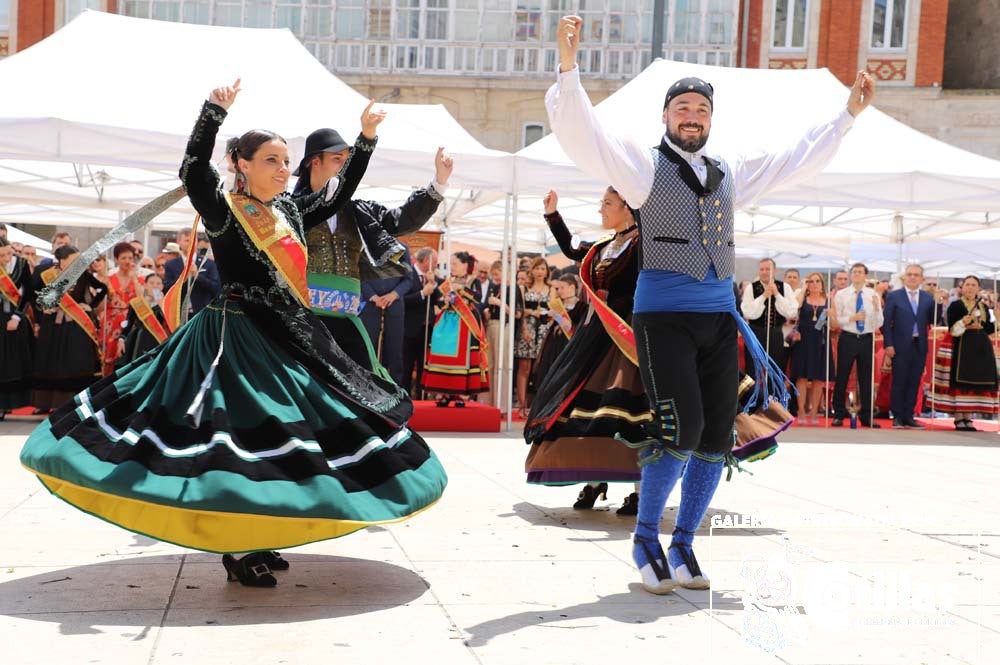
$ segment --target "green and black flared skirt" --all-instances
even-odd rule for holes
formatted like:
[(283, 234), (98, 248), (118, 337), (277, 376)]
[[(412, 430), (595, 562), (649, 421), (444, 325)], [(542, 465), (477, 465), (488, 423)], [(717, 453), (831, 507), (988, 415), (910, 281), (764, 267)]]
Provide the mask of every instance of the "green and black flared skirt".
[[(443, 467), (423, 440), (404, 425), (411, 408), (405, 399), (383, 410), (373, 409), (365, 399), (392, 389), (345, 361), (323, 326), (305, 309), (283, 319), (267, 307), (222, 298), (209, 306), (160, 346), (75, 396), (30, 434), (20, 459), (53, 493), (82, 510), (130, 530), (179, 545), (212, 552), (235, 552), (283, 548), (341, 536), (371, 525), (403, 520), (430, 506), (441, 496), (447, 481)], [(203, 410), (192, 418), (188, 408), (205, 383)]]

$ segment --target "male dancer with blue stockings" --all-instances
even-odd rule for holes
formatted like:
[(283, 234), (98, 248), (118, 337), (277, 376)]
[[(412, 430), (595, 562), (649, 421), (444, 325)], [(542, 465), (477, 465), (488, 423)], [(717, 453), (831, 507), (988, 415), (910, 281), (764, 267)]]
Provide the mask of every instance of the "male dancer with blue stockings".
[[(780, 370), (771, 363), (744, 320), (737, 313), (733, 294), (734, 246), (734, 211), (779, 185), (818, 173), (832, 158), (856, 116), (871, 103), (875, 83), (870, 75), (859, 71), (845, 106), (826, 122), (811, 129), (796, 145), (776, 153), (726, 160), (705, 154), (713, 113), (713, 88), (708, 82), (694, 77), (677, 80), (666, 92), (662, 116), (667, 131), (658, 146), (650, 148), (615, 134), (598, 122), (576, 66), (582, 20), (574, 15), (561, 18), (557, 34), (560, 62), (558, 81), (545, 95), (550, 124), (565, 152), (581, 169), (601, 182), (610, 183), (638, 213), (641, 256), (633, 319), (639, 367), (654, 415), (655, 434), (640, 453), (641, 475), (638, 518), (632, 551), (645, 590), (662, 595), (677, 587), (707, 589), (710, 582), (693, 555), (693, 539), (713, 497), (734, 441), (738, 377), (737, 330), (741, 330), (756, 362), (757, 393), (749, 406), (765, 406), (771, 397), (787, 399)], [(668, 495), (681, 476), (681, 499), (671, 542), (665, 554), (659, 541), (659, 525)]]

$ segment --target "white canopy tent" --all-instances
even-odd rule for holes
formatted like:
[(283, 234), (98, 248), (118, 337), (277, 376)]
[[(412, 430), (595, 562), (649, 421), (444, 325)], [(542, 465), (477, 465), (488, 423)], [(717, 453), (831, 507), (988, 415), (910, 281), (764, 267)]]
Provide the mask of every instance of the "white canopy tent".
[[(175, 186), (179, 159), (201, 103), (213, 87), (242, 78), (242, 90), (225, 123), (220, 140), (260, 126), (276, 131), (288, 140), (293, 158), (302, 154), (305, 136), (318, 127), (333, 126), (349, 139), (360, 131), (359, 117), (368, 100), (328, 72), (287, 30), (258, 30), (152, 21), (87, 11), (41, 43), (0, 62), (0, 83), (9, 93), (0, 109), (0, 156), (3, 176), (20, 169), (26, 177), (20, 181), (0, 180), (0, 195), (9, 202), (81, 205), (97, 200), (95, 207), (130, 209)], [(513, 161), (509, 154), (484, 148), (440, 106), (386, 105), (392, 115), (379, 128), (380, 141), (364, 183), (381, 186), (424, 185), (433, 175), (433, 154), (443, 144), (461, 165), (450, 183), (472, 201), (480, 190), (511, 191)], [(71, 177), (64, 172), (53, 177), (41, 162), (67, 162), (77, 165)], [(101, 194), (89, 177), (103, 173), (109, 175)], [(79, 61), (81, 53), (88, 57), (85, 67), (67, 67), (65, 63)]]
[[(828, 242), (846, 249), (849, 238), (898, 243), (909, 237), (935, 238), (978, 230), (994, 230), (1000, 238), (1000, 163), (932, 139), (872, 107), (858, 118), (832, 162), (820, 174), (769, 193), (737, 217), (737, 245), (769, 249), (776, 240), (799, 243)], [(783, 71), (724, 68), (658, 60), (595, 108), (605, 126), (616, 128), (653, 147), (663, 134), (661, 110), (665, 90), (679, 77), (695, 75), (710, 81), (716, 90), (709, 151), (724, 155), (756, 152), (793, 142), (808, 128), (830, 117), (846, 104), (847, 88), (826, 70)], [(552, 134), (517, 153), (515, 182), (520, 199), (555, 188), (562, 196), (561, 208), (572, 228), (597, 228), (596, 201), (607, 185), (583, 174), (565, 155)], [(532, 216), (518, 224), (534, 229), (524, 240), (532, 242), (535, 229), (542, 229), (540, 198), (532, 198), (518, 208)], [(478, 214), (484, 221), (490, 214), (484, 210)]]

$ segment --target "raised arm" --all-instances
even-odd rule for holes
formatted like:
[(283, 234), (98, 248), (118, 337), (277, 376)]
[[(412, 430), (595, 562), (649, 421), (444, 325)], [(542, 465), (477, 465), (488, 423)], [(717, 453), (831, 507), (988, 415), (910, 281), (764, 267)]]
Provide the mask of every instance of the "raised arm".
[(581, 262), (594, 243), (584, 242), (575, 248), (572, 243), (572, 236), (560, 214), (557, 209), (558, 195), (554, 190), (550, 190), (543, 199), (545, 212), (544, 218), (549, 227), (561, 250), (569, 259)]
[(201, 216), (207, 228), (214, 230), (222, 226), (228, 214), (228, 207), (219, 189), (220, 177), (211, 160), (218, 131), (240, 90), (240, 79), (236, 79), (232, 86), (223, 86), (213, 89), (203, 107), (188, 142), (179, 175), (183, 185), (193, 206)]
[(228, 210), (219, 187), (220, 177), (211, 160), (217, 134), (227, 114), (226, 109), (210, 101), (205, 101), (188, 141), (179, 176), (192, 205), (201, 216), (206, 226), (213, 230), (221, 226), (226, 217)]
[(560, 58), (560, 70), (557, 83), (548, 90), (545, 100), (551, 127), (564, 151), (581, 170), (600, 181), (612, 184), (632, 208), (640, 208), (648, 196), (653, 184), (654, 168), (650, 149), (639, 145), (634, 141), (616, 135), (600, 124), (587, 94), (580, 83), (579, 70), (576, 64), (582, 18), (567, 15), (560, 20), (557, 36)]
[(308, 229), (324, 222), (338, 212), (353, 196), (365, 173), (373, 151), (377, 142), (377, 126), (386, 118), (386, 112), (381, 110), (373, 110), (374, 100), (370, 100), (361, 117), (362, 129), (340, 174), (329, 180), (325, 186), (318, 191), (293, 199), (303, 216), (304, 227)]
[(795, 143), (775, 153), (762, 153), (738, 158), (732, 163), (735, 188), (735, 207), (740, 208), (745, 207), (764, 194), (780, 186), (785, 186), (811, 177), (823, 169), (833, 158), (847, 132), (853, 124), (854, 118), (869, 106), (874, 96), (875, 81), (868, 72), (859, 71), (849, 96), (847, 105), (828, 120), (812, 128)]

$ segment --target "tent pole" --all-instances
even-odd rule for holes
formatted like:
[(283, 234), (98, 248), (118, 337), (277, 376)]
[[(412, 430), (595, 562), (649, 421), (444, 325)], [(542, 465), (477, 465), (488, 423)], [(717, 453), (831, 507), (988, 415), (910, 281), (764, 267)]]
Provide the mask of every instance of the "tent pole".
[[(511, 195), (511, 220), (510, 225), (511, 233), (510, 237), (511, 241), (510, 246), (511, 261), (510, 268), (512, 275), (516, 276), (514, 269), (517, 261), (518, 251), (518, 196), (515, 190)], [(509, 385), (514, 387), (514, 363), (515, 325), (511, 325), (507, 338), (508, 345), (507, 352), (507, 364), (506, 369)], [(511, 278), (509, 287), (508, 302), (511, 306), (512, 319), (516, 308), (516, 279)], [(510, 406), (507, 413), (507, 432), (513, 428), (513, 403), (511, 398)], [(525, 404), (518, 405), (523, 408)], [(513, 394), (512, 390), (508, 392)]]
[(903, 216), (898, 213), (893, 218), (893, 228), (895, 237), (897, 253), (896, 270), (897, 274), (902, 274), (903, 250), (903, 240), (904, 236), (903, 231)]
[[(938, 299), (936, 291), (932, 293), (934, 305), (932, 322), (931, 327), (931, 331), (933, 335), (932, 344), (932, 351), (930, 372), (931, 384), (931, 413), (932, 425), (935, 418), (936, 409), (937, 405), (936, 400), (936, 387), (935, 364), (937, 360), (937, 339), (938, 331), (936, 331), (938, 319)], [(940, 286), (940, 273), (937, 279), (938, 288)]]
[(495, 384), (494, 394), (495, 396), (494, 405), (504, 413), (505, 409), (510, 410), (504, 395), (504, 370), (506, 366), (506, 358), (504, 353), (506, 339), (507, 317), (505, 312), (510, 274), (509, 270), (510, 216), (510, 197), (508, 193), (505, 198), (505, 210), (501, 252), (501, 282), (499, 294), (501, 302), (499, 321), (499, 329), (496, 354), (495, 355), (497, 367), (493, 368)]
[[(832, 309), (832, 272), (828, 266), (827, 283), (827, 289), (825, 289), (827, 295), (826, 347), (824, 393), (824, 425), (826, 429), (830, 427), (830, 363), (832, 356), (832, 318), (833, 314)], [(818, 412), (818, 404), (815, 412)]]

